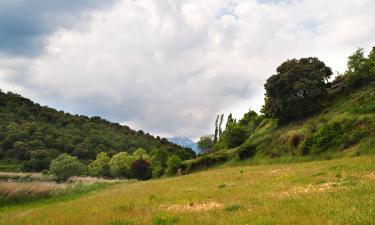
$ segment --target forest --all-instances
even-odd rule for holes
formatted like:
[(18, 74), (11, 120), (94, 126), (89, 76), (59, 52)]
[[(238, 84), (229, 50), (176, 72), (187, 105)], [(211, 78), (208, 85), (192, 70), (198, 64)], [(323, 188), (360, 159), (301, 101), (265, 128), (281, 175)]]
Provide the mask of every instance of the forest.
[(196, 156), (194, 151), (169, 142), (166, 138), (155, 137), (148, 133), (143, 132), (142, 130), (136, 131), (126, 126), (110, 122), (97, 116), (91, 118), (83, 115), (74, 115), (60, 111), (35, 103), (30, 100), (12, 92), (5, 93), (0, 91), (0, 155), (2, 161), (11, 162), (22, 164), (22, 170), (27, 171), (42, 171), (48, 169), (51, 161), (63, 153), (77, 157), (81, 162), (88, 163), (94, 160), (100, 152), (106, 152), (110, 157), (120, 152), (125, 152), (130, 154), (135, 153), (137, 149), (141, 149), (147, 153), (155, 152), (160, 150), (171, 156), (176, 155), (183, 160), (190, 159)]

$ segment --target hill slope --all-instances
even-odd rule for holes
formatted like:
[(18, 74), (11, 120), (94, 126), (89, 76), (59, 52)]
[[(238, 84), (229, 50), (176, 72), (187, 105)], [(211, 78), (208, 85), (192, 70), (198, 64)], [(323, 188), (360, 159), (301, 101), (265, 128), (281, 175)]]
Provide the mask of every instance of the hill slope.
[(212, 170), (179, 177), (128, 184), (121, 184), (100, 192), (71, 201), (41, 205), (27, 205), (1, 212), (0, 217), (0, 224), (27, 224), (31, 225), (48, 224), (54, 225), (85, 224), (111, 225), (120, 224), (152, 224), (156, 225), (163, 224), (229, 225), (258, 224), (372, 224), (375, 219), (375, 156), (345, 158), (345, 159), (294, 164), (232, 167)]
[(0, 91), (0, 157), (7, 158), (12, 158), (22, 161), (28, 160), (32, 158), (41, 158), (46, 157), (49, 159), (53, 158), (64, 152), (77, 156), (82, 160), (90, 160), (95, 158), (97, 153), (102, 152), (107, 152), (111, 154), (121, 151), (133, 152), (138, 148), (143, 148), (148, 152), (155, 148), (165, 148), (168, 152), (177, 154), (183, 159), (188, 159), (196, 155), (190, 148), (184, 148), (170, 142), (165, 138), (155, 137), (142, 131), (135, 131), (126, 126), (123, 126), (117, 123), (112, 123), (99, 117), (90, 117), (79, 115), (73, 115), (47, 107), (43, 107), (38, 104), (31, 101), (16, 94), (10, 93), (4, 93)]
[(225, 143), (225, 136), (228, 131), (224, 131), (223, 136), (215, 146), (217, 150), (192, 160), (185, 161), (185, 167), (188, 172), (216, 164), (234, 160), (246, 159), (251, 158), (255, 161), (270, 158), (286, 157), (290, 156), (292, 160), (299, 160), (299, 157), (312, 158), (334, 158), (346, 155), (357, 155), (375, 153), (375, 83), (373, 82), (355, 91), (347, 93), (342, 93), (331, 99), (325, 109), (320, 112), (305, 119), (290, 123), (282, 126), (278, 125), (276, 120), (267, 118), (262, 115), (257, 115), (253, 112), (246, 113), (244, 118), (236, 123), (245, 128), (246, 134), (246, 138), (240, 146), (232, 148), (228, 147)]

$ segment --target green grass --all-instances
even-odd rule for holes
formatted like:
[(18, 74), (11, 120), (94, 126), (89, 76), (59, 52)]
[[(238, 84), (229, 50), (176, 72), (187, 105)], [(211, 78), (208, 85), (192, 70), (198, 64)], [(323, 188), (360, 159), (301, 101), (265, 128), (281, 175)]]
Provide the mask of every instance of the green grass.
[(106, 189), (76, 198), (61, 202), (50, 202), (46, 204), (38, 204), (28, 208), (13, 208), (0, 213), (0, 224), (40, 225), (44, 224), (75, 225), (96, 224), (111, 225), (134, 224), (193, 224), (199, 225), (216, 224), (221, 225), (242, 224), (372, 224), (375, 219), (375, 156), (360, 156), (332, 160), (297, 163), (262, 165), (239, 165), (232, 167), (217, 168), (179, 177), (126, 184), (115, 185)]

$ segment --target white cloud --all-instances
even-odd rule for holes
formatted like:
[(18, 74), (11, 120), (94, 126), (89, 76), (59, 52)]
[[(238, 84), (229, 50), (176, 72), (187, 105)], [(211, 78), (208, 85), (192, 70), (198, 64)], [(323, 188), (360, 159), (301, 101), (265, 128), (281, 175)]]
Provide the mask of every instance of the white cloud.
[[(325, 1), (321, 0), (285, 1), (277, 4), (273, 1), (263, 2), (243, 0), (236, 1), (230, 0), (185, 1), (171, 0), (140, 0), (134, 1), (124, 0), (117, 3), (112, 9), (94, 12), (91, 19), (84, 30), (62, 30), (49, 37), (46, 53), (23, 64), (27, 66), (27, 70), (9, 66), (7, 62), (0, 65), (0, 83), (5, 85), (37, 100), (70, 111), (92, 115), (98, 114), (107, 118), (129, 124), (138, 129), (143, 129), (155, 134), (170, 135), (186, 135), (193, 138), (211, 132), (216, 114), (220, 112), (233, 112), (238, 118), (250, 108), (258, 110), (263, 102), (263, 84), (279, 64), (288, 58), (298, 57), (317, 56), (323, 60), (335, 70), (344, 71), (347, 56), (358, 47), (369, 47), (374, 44), (375, 28), (375, 2), (368, 0), (355, 1), (343, 0)], [(23, 74), (22, 79), (9, 79), (5, 74), (10, 72)]]

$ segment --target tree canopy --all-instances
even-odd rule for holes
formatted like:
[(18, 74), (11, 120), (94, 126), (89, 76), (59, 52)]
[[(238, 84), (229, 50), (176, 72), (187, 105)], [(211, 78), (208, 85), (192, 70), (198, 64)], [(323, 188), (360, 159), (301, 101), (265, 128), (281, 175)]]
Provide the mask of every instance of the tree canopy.
[(297, 118), (300, 118), (321, 109), (324, 101), (327, 96), (327, 83), (333, 71), (317, 58), (309, 57), (311, 58), (292, 59), (281, 64), (277, 69), (277, 73), (268, 79), (265, 85), (266, 94), (265, 95), (265, 104), (262, 110), (267, 116), (278, 119), (280, 123), (285, 123)]
[(64, 153), (65, 154), (62, 154), (51, 162), (50, 169), (50, 173), (55, 176), (59, 182), (64, 181), (66, 181), (69, 177), (73, 176), (77, 176), (81, 175), (85, 172), (86, 166), (77, 159), (77, 158)]

